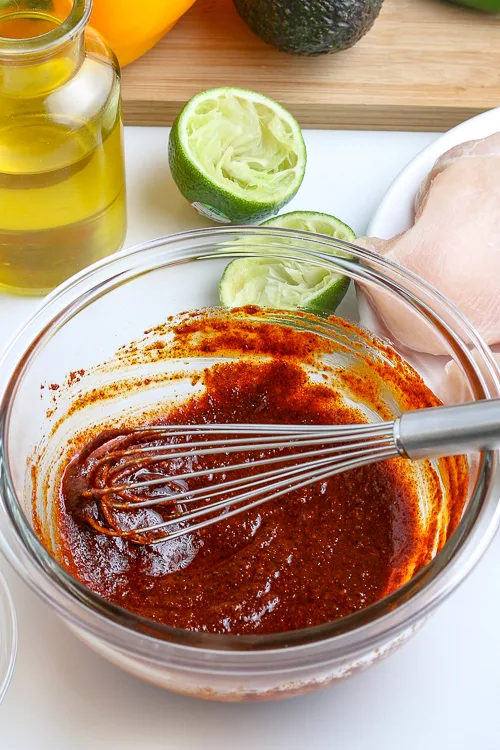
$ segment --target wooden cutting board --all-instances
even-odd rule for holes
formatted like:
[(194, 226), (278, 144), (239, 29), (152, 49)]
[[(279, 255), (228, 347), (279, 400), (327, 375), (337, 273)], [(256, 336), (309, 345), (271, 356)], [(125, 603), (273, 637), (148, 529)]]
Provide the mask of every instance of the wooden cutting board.
[(198, 0), (192, 8), (150, 53), (124, 70), (123, 89), (126, 123), (140, 125), (170, 125), (183, 104), (193, 95), (206, 88), (223, 85), (235, 85), (254, 89), (272, 97), (291, 110), (303, 127), (343, 129), (445, 130), (474, 115), (500, 105), (500, 16), (487, 15), (454, 5), (444, 0), (385, 0), (382, 12), (371, 31), (352, 49), (341, 53), (313, 58), (298, 57), (279, 52), (264, 43), (251, 32), (237, 14), (231, 0)]

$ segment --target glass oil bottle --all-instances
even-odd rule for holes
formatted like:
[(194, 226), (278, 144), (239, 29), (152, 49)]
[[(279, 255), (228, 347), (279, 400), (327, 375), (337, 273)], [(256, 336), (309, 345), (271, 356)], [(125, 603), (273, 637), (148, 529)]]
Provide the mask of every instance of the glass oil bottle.
[(86, 28), (91, 11), (91, 0), (0, 0), (0, 290), (24, 294), (43, 294), (89, 264), (116, 251), (123, 243), (126, 227), (125, 184), (122, 139), (122, 117), (119, 68), (113, 53), (93, 30)]

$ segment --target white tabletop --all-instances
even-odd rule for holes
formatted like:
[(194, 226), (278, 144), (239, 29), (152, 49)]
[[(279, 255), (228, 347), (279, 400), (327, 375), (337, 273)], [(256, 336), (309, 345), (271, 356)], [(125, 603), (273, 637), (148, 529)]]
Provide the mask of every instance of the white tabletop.
[[(0, 750), (8, 750), (227, 750), (492, 750), (500, 748), (499, 690), (500, 654), (500, 535), (465, 584), (450, 598), (417, 636), (392, 657), (363, 673), (328, 690), (276, 704), (218, 704), (172, 695), (142, 683), (101, 660), (84, 646), (44, 604), (0, 561), (15, 600), (19, 623), (19, 653), (12, 684), (0, 709)], [(384, 192), (400, 169), (436, 136), (431, 134), (307, 131), (308, 171), (302, 187), (289, 209), (310, 209), (333, 213), (362, 233)], [(178, 194), (169, 174), (166, 152), (167, 129), (127, 128), (126, 151), (129, 193), (129, 245), (164, 234), (206, 224)], [(37, 304), (35, 300), (0, 297), (0, 341), (5, 341)]]

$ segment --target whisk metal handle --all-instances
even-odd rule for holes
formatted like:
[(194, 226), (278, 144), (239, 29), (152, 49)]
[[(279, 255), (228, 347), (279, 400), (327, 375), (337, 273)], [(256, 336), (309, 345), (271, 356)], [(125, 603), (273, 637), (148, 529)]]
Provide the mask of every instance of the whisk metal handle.
[(500, 398), (469, 403), (457, 406), (431, 408), (404, 413), (394, 424), (394, 439), (397, 447), (401, 454), (411, 459), (430, 458), (458, 455), (472, 451), (492, 450), (500, 447)]

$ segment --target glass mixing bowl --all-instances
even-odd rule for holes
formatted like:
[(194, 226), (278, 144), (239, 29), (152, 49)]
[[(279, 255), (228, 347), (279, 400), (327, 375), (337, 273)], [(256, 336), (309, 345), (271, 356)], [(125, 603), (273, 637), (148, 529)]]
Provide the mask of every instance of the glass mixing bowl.
[[(145, 620), (103, 600), (71, 577), (44, 548), (33, 527), (28, 465), (34, 449), (49, 431), (58, 408), (50, 405), (59, 384), (67, 380), (69, 373), (89, 369), (113, 358), (117, 349), (178, 312), (218, 305), (217, 284), (226, 263), (234, 257), (270, 254), (350, 275), (367, 300), (383, 297), (401, 306), (415, 326), (423, 326), (430, 336), (436, 336), (463, 375), (470, 400), (500, 396), (500, 376), (489, 350), (461, 314), (437, 292), (415, 276), (370, 252), (321, 236), (281, 229), (233, 227), (195, 231), (164, 238), (119, 253), (79, 274), (50, 295), (16, 337), (1, 364), (0, 443), (0, 542), (12, 565), (35, 592), (48, 603), (89, 646), (116, 665), (163, 688), (190, 695), (221, 700), (251, 700), (287, 697), (332, 683), (374, 663), (408, 639), (475, 566), (491, 540), (500, 520), (498, 456), (495, 452), (470, 455), (470, 481), (467, 501), (460, 524), (441, 551), (411, 581), (384, 599), (348, 617), (321, 626), (270, 636), (223, 636), (184, 631)], [(355, 317), (358, 313), (349, 295), (338, 312), (345, 317)], [(302, 316), (288, 316), (288, 324), (299, 328), (304, 325)], [(50, 526), (50, 507), (37, 509)], [(352, 258), (331, 256), (338, 251), (351, 254)], [(323, 321), (324, 335), (328, 336), (329, 322)], [(411, 351), (403, 353), (412, 363)]]
[(0, 704), (8, 688), (13, 671), (17, 653), (17, 623), (14, 606), (6, 583), (0, 572)]

